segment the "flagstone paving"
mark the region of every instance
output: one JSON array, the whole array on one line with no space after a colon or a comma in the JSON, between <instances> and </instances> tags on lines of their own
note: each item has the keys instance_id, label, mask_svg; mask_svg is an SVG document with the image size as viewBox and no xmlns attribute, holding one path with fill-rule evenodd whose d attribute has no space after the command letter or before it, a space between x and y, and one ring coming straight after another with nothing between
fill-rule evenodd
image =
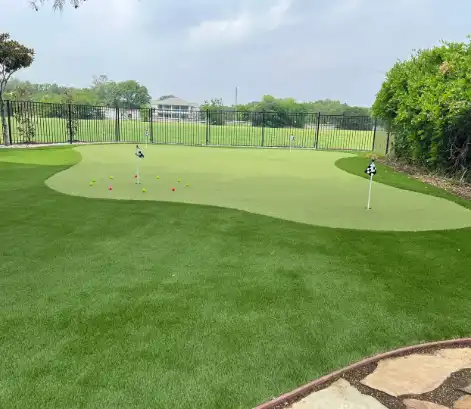
<instances>
[{"instance_id":1,"label":"flagstone paving","mask_svg":"<svg viewBox=\"0 0 471 409\"><path fill-rule=\"evenodd\" d=\"M376 371L364 379L362 383L370 387L387 393L393 396L412 394L420 395L431 391L439 387L452 373L465 368L471 368L471 348L469 349L454 349L442 350L433 355L421 355L417 354L408 356L384 360L379 362Z\"/></svg>"},{"instance_id":2,"label":"flagstone paving","mask_svg":"<svg viewBox=\"0 0 471 409\"><path fill-rule=\"evenodd\" d=\"M345 408L354 409L387 409L387 408L371 396L362 394L348 382L344 379L340 379L329 387L325 389L310 395L304 399L296 403L291 407L294 409L341 409Z\"/></svg>"},{"instance_id":3,"label":"flagstone paving","mask_svg":"<svg viewBox=\"0 0 471 409\"><path fill-rule=\"evenodd\" d=\"M458 400L455 404L455 405L454 409L471 409L471 396L464 396Z\"/></svg>"},{"instance_id":4,"label":"flagstone paving","mask_svg":"<svg viewBox=\"0 0 471 409\"><path fill-rule=\"evenodd\" d=\"M384 359L372 365L371 369L365 368L347 372L341 377L323 389L314 392L288 407L292 409L471 409L471 347L466 347L438 349L427 353L414 353L406 356Z\"/></svg>"},{"instance_id":5,"label":"flagstone paving","mask_svg":"<svg viewBox=\"0 0 471 409\"><path fill-rule=\"evenodd\" d=\"M448 409L448 408L442 405L436 404L432 402L416 400L414 399L407 399L403 401L406 407L406 409Z\"/></svg>"}]
</instances>

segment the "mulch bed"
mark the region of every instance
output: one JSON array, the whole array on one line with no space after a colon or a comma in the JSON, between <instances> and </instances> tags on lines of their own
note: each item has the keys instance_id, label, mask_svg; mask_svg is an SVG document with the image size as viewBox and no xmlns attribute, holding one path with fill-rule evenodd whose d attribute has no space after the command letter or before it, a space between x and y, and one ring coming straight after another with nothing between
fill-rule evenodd
<instances>
[{"instance_id":1,"label":"mulch bed","mask_svg":"<svg viewBox=\"0 0 471 409\"><path fill-rule=\"evenodd\" d=\"M327 388L341 378L345 379L354 387L363 394L371 396L388 408L391 409L407 409L403 402L406 399L413 399L431 402L442 405L446 407L453 408L453 404L461 397L467 395L459 389L471 383L471 369L465 369L454 373L438 388L428 393L420 395L404 395L397 397L393 397L386 393L371 388L361 383L364 378L374 372L377 367L377 362L366 364L345 372L321 384L305 390L294 398L283 402L270 408L272 409L285 409L309 395L313 393ZM471 347L471 341L468 345L458 344L453 345L418 348L402 353L396 354L393 358L403 357L415 354L433 354L441 349L462 348L467 348Z\"/></svg>"},{"instance_id":2,"label":"mulch bed","mask_svg":"<svg viewBox=\"0 0 471 409\"><path fill-rule=\"evenodd\" d=\"M390 167L397 171L405 173L411 177L419 180L423 182L447 191L467 200L471 200L471 183L461 182L455 179L445 177L441 175L432 173L418 167L414 166L386 157L384 158L378 158L377 161Z\"/></svg>"}]
</instances>

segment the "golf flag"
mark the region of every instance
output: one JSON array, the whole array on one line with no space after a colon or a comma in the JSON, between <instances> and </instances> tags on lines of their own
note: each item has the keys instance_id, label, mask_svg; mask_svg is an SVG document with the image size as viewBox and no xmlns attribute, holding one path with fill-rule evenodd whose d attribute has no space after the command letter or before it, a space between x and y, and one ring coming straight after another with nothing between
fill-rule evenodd
<instances>
[{"instance_id":1,"label":"golf flag","mask_svg":"<svg viewBox=\"0 0 471 409\"><path fill-rule=\"evenodd\" d=\"M370 206L371 202L371 198L372 184L373 176L376 175L376 166L373 158L370 163L366 169L365 168L365 172L369 177L370 181L369 182L369 189L367 207L368 210L372 208Z\"/></svg>"},{"instance_id":2,"label":"golf flag","mask_svg":"<svg viewBox=\"0 0 471 409\"><path fill-rule=\"evenodd\" d=\"M135 152L136 158L136 173L135 177L137 185L138 184L140 184L140 179L139 164L139 160L144 158L144 154L137 144L136 147L136 154Z\"/></svg>"},{"instance_id":3,"label":"golf flag","mask_svg":"<svg viewBox=\"0 0 471 409\"><path fill-rule=\"evenodd\" d=\"M371 160L370 164L368 166L365 171L366 174L370 176L375 175L376 173L376 166L374 160Z\"/></svg>"},{"instance_id":4,"label":"golf flag","mask_svg":"<svg viewBox=\"0 0 471 409\"><path fill-rule=\"evenodd\" d=\"M295 141L295 137L294 135L290 135L289 137L290 139L290 146L289 144L290 148L290 152L291 151L293 142Z\"/></svg>"},{"instance_id":5,"label":"golf flag","mask_svg":"<svg viewBox=\"0 0 471 409\"><path fill-rule=\"evenodd\" d=\"M141 159L145 158L144 157L144 154L141 149L140 149L138 145L136 145L136 156Z\"/></svg>"}]
</instances>

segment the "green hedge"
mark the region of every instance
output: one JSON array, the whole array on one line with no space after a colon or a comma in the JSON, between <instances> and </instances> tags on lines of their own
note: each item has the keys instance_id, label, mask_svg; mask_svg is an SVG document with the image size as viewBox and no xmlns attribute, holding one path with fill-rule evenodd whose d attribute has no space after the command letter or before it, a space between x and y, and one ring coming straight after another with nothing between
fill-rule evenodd
<instances>
[{"instance_id":1,"label":"green hedge","mask_svg":"<svg viewBox=\"0 0 471 409\"><path fill-rule=\"evenodd\" d=\"M389 71L373 106L373 112L375 116L389 123L395 134L394 149L395 155L410 162L455 175L466 176L471 164L471 50L470 43L444 43L439 46L431 49L416 51L409 60L399 62Z\"/></svg>"}]
</instances>

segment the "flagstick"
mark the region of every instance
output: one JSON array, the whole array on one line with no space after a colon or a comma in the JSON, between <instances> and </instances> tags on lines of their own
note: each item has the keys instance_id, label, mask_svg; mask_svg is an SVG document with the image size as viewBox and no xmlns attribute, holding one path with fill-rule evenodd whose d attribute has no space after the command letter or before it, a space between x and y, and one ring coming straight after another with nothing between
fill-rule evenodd
<instances>
[{"instance_id":1,"label":"flagstick","mask_svg":"<svg viewBox=\"0 0 471 409\"><path fill-rule=\"evenodd\" d=\"M368 200L367 209L369 210L371 209L370 205L371 201L372 182L373 178L373 174L370 175L369 189Z\"/></svg>"},{"instance_id":2,"label":"flagstick","mask_svg":"<svg viewBox=\"0 0 471 409\"><path fill-rule=\"evenodd\" d=\"M140 184L140 180L139 165L139 158L136 154L136 171L137 169L136 174L137 176L136 180L136 184Z\"/></svg>"}]
</instances>

